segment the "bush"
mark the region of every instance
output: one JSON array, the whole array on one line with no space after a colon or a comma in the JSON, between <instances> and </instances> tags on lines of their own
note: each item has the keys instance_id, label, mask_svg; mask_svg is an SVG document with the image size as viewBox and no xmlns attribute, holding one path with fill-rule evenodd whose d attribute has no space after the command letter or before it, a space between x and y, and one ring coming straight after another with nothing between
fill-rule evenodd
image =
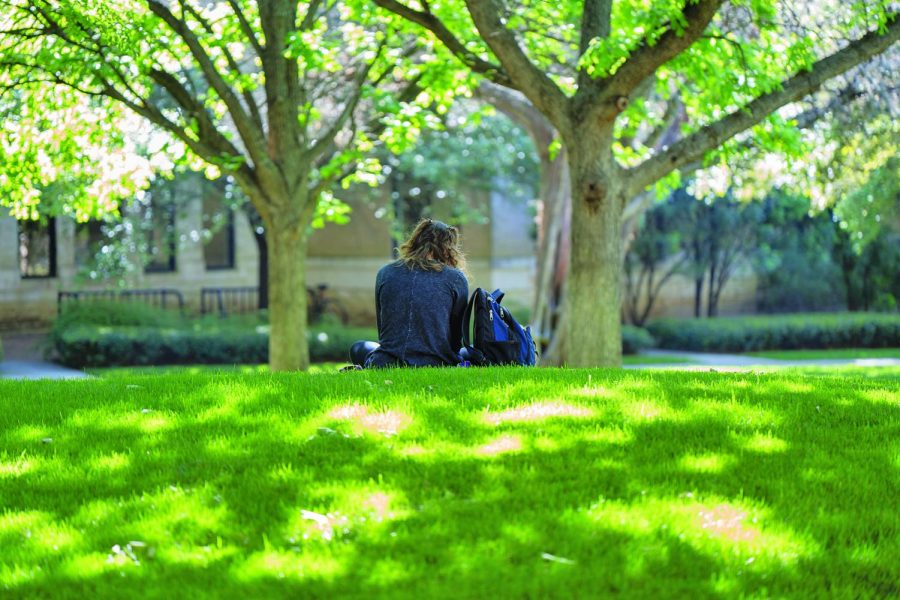
<instances>
[{"instance_id":1,"label":"bush","mask_svg":"<svg viewBox=\"0 0 900 600\"><path fill-rule=\"evenodd\" d=\"M3 360L3 356L4 356L3 352L2 339L0 339L0 362L4 361Z\"/></svg>"},{"instance_id":2,"label":"bush","mask_svg":"<svg viewBox=\"0 0 900 600\"><path fill-rule=\"evenodd\" d=\"M768 350L855 348L900 347L900 315L868 313L816 313L773 316L735 317L700 319L661 319L653 322L647 327L662 348L696 351L729 352L742 352Z\"/></svg>"},{"instance_id":3,"label":"bush","mask_svg":"<svg viewBox=\"0 0 900 600\"><path fill-rule=\"evenodd\" d=\"M224 321L203 319L181 328L166 328L139 326L110 326L90 324L78 324L54 330L52 339L58 362L77 368L113 366L189 364L243 364L264 363L268 361L268 326L258 325L254 327L240 326ZM316 327L309 330L310 361L347 361L350 344L361 339L378 339L374 330L337 327Z\"/></svg>"},{"instance_id":4,"label":"bush","mask_svg":"<svg viewBox=\"0 0 900 600\"><path fill-rule=\"evenodd\" d=\"M54 323L54 330L80 324L87 324L111 326L137 326L180 327L185 325L186 319L176 310L158 308L139 301L84 300L63 304L61 312Z\"/></svg>"},{"instance_id":5,"label":"bush","mask_svg":"<svg viewBox=\"0 0 900 600\"><path fill-rule=\"evenodd\" d=\"M656 343L652 335L645 329L630 325L622 325L622 350L623 354L635 354L642 350L655 346Z\"/></svg>"}]
</instances>

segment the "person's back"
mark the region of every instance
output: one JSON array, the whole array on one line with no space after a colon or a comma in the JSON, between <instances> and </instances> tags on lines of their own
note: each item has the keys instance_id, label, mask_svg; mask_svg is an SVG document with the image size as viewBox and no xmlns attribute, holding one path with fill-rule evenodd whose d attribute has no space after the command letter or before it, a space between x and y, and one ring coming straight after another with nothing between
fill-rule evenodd
<instances>
[{"instance_id":1,"label":"person's back","mask_svg":"<svg viewBox=\"0 0 900 600\"><path fill-rule=\"evenodd\" d=\"M376 315L380 342L357 342L351 349L351 362L368 367L399 366L436 366L457 364L460 360L462 321L468 298L468 284L464 273L465 261L460 249L457 229L438 221L425 219L420 222L411 236L400 248L400 259L383 267L376 276Z\"/></svg>"},{"instance_id":2,"label":"person's back","mask_svg":"<svg viewBox=\"0 0 900 600\"><path fill-rule=\"evenodd\" d=\"M462 345L461 335L462 319L468 296L468 285L463 272L451 267L446 267L439 271L410 268L400 260L382 267L376 278L376 310L380 348L375 350L370 365L383 366L394 364L406 364L416 366L455 364L459 362L459 351Z\"/></svg>"}]
</instances>

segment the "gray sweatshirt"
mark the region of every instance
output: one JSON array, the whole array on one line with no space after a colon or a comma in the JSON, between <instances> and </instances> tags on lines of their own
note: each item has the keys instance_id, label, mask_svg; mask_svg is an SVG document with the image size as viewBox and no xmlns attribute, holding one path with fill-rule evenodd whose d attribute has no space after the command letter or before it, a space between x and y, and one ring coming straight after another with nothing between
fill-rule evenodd
<instances>
[{"instance_id":1,"label":"gray sweatshirt","mask_svg":"<svg viewBox=\"0 0 900 600\"><path fill-rule=\"evenodd\" d=\"M411 270L399 260L380 268L376 278L376 314L380 346L370 357L367 366L379 367L397 364L419 366L455 365L460 361L458 353L461 347L461 323L468 299L468 283L463 273L455 268L445 267L440 271Z\"/></svg>"}]
</instances>

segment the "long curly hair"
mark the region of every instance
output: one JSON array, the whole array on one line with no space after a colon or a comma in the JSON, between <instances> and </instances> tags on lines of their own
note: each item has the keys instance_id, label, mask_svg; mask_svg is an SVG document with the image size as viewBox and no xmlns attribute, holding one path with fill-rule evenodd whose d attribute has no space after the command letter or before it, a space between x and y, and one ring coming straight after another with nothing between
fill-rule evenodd
<instances>
[{"instance_id":1,"label":"long curly hair","mask_svg":"<svg viewBox=\"0 0 900 600\"><path fill-rule=\"evenodd\" d=\"M399 248L399 260L411 269L429 270L440 271L447 265L466 273L466 261L460 246L459 232L456 227L448 225L443 222L427 218L420 221L410 236Z\"/></svg>"}]
</instances>

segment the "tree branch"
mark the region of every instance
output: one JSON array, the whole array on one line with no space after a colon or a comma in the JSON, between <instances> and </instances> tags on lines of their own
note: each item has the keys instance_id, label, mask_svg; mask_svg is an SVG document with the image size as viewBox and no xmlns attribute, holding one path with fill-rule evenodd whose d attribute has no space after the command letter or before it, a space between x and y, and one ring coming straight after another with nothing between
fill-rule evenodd
<instances>
[{"instance_id":1,"label":"tree branch","mask_svg":"<svg viewBox=\"0 0 900 600\"><path fill-rule=\"evenodd\" d=\"M683 9L683 17L687 24L683 31L679 33L670 24L665 32L656 39L645 39L620 68L612 75L606 79L608 87L620 96L628 97L633 89L661 66L692 45L702 34L724 0L700 0L695 3L688 0Z\"/></svg>"},{"instance_id":2,"label":"tree branch","mask_svg":"<svg viewBox=\"0 0 900 600\"><path fill-rule=\"evenodd\" d=\"M240 8L236 0L227 0L233 12L238 20L241 30L247 38L257 55L261 57L263 53L263 48L250 23L247 19L246 16Z\"/></svg>"},{"instance_id":3,"label":"tree branch","mask_svg":"<svg viewBox=\"0 0 900 600\"><path fill-rule=\"evenodd\" d=\"M585 54L594 38L607 38L611 32L611 18L612 0L584 0L582 15L579 48L579 57ZM590 84L592 80L585 70L581 69L578 74L578 88L580 89Z\"/></svg>"},{"instance_id":4,"label":"tree branch","mask_svg":"<svg viewBox=\"0 0 900 600\"><path fill-rule=\"evenodd\" d=\"M552 142L556 132L545 116L538 111L533 105L521 92L495 84L489 81L483 80L475 91L476 96L487 102L500 110L529 132L535 143L538 154L546 153L548 147Z\"/></svg>"},{"instance_id":5,"label":"tree branch","mask_svg":"<svg viewBox=\"0 0 900 600\"><path fill-rule=\"evenodd\" d=\"M798 100L815 91L825 82L884 51L900 38L900 20L895 13L890 19L884 35L874 31L851 43L833 54L814 63L809 71L799 73L783 82L781 89L756 98L745 106L710 124L673 144L666 150L627 172L629 182L628 197L634 195L672 171L692 162L701 160L706 153L741 132L757 124L782 106Z\"/></svg>"},{"instance_id":6,"label":"tree branch","mask_svg":"<svg viewBox=\"0 0 900 600\"><path fill-rule=\"evenodd\" d=\"M351 116L358 105L368 75L383 47L383 43L379 48L376 55L369 64L361 68L359 72L354 77L350 93L341 112L330 126L314 143L307 152L310 163L330 145Z\"/></svg>"},{"instance_id":7,"label":"tree branch","mask_svg":"<svg viewBox=\"0 0 900 600\"><path fill-rule=\"evenodd\" d=\"M215 65L200 43L196 35L189 29L185 23L177 18L161 0L148 0L149 9L167 24L172 31L178 35L187 46L208 83L225 103L250 157L256 165L272 163L266 153L261 130L253 125L252 121L243 108L234 91L224 80L218 71Z\"/></svg>"},{"instance_id":8,"label":"tree branch","mask_svg":"<svg viewBox=\"0 0 900 600\"><path fill-rule=\"evenodd\" d=\"M467 49L463 43L447 28L445 24L430 11L427 4L424 5L426 11L417 11L395 0L373 0L377 5L409 21L416 23L432 33L452 53L464 64L473 71L483 75L495 83L508 87L513 87L512 81L501 66L487 61Z\"/></svg>"},{"instance_id":9,"label":"tree branch","mask_svg":"<svg viewBox=\"0 0 900 600\"><path fill-rule=\"evenodd\" d=\"M568 124L568 98L548 76L532 62L520 46L514 34L501 22L497 0L466 0L466 4L477 29L508 74L515 88L521 91L559 130Z\"/></svg>"},{"instance_id":10,"label":"tree branch","mask_svg":"<svg viewBox=\"0 0 900 600\"><path fill-rule=\"evenodd\" d=\"M242 95L249 111L254 124L261 132L263 127L262 119L255 100L250 90L243 90ZM190 5L186 5L187 9L191 14L203 27L211 37L215 38L215 32L208 20ZM242 73L240 67L225 43L219 46L231 70L238 76Z\"/></svg>"},{"instance_id":11,"label":"tree branch","mask_svg":"<svg viewBox=\"0 0 900 600\"><path fill-rule=\"evenodd\" d=\"M161 70L153 69L150 73L151 79L170 94L175 101L182 107L189 117L197 119L199 139L213 147L221 154L229 154L233 156L242 156L241 152L218 130L209 114L200 102L183 87L174 76Z\"/></svg>"},{"instance_id":12,"label":"tree branch","mask_svg":"<svg viewBox=\"0 0 900 600\"><path fill-rule=\"evenodd\" d=\"M307 31L313 26L318 16L318 10L323 0L311 0L308 4L306 12L299 28L302 31Z\"/></svg>"}]
</instances>

